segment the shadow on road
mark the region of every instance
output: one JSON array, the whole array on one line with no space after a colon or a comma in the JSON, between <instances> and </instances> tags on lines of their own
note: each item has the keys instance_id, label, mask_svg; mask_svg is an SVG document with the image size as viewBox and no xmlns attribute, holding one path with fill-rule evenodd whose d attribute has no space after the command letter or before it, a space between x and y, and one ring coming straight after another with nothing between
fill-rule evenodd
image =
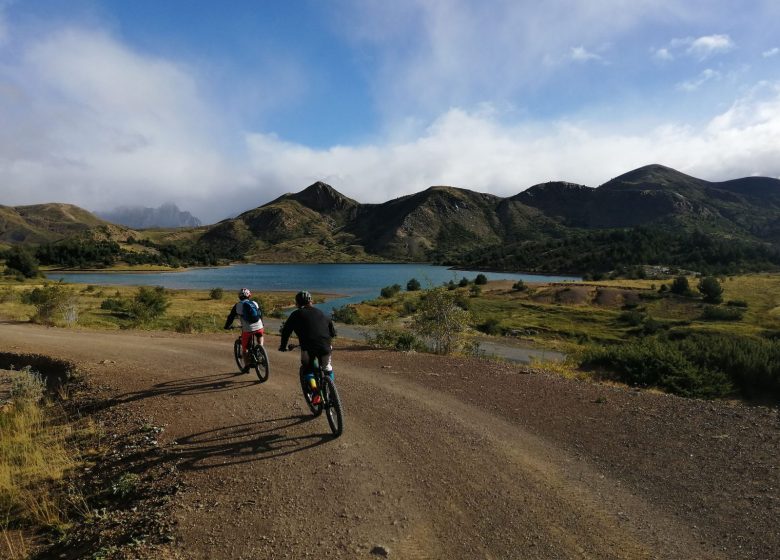
<instances>
[{"instance_id":1,"label":"shadow on road","mask_svg":"<svg viewBox=\"0 0 780 560\"><path fill-rule=\"evenodd\" d=\"M236 379L240 376L234 372L211 374L175 380L156 384L144 390L122 394L104 401L96 408L107 408L120 404L161 396L189 396L210 393L236 390L256 385L258 381L256 377L242 376L242 380Z\"/></svg>"},{"instance_id":2,"label":"shadow on road","mask_svg":"<svg viewBox=\"0 0 780 560\"><path fill-rule=\"evenodd\" d=\"M312 433L299 435L290 433L294 427L308 422L315 417L308 414L262 420L199 432L180 438L174 443L163 448L153 448L144 450L122 458L122 462L133 464L135 469L143 470L164 464L174 465L181 471L197 471L276 458L304 451L323 444L333 439L331 432ZM327 424L323 422L322 428L328 431Z\"/></svg>"}]
</instances>

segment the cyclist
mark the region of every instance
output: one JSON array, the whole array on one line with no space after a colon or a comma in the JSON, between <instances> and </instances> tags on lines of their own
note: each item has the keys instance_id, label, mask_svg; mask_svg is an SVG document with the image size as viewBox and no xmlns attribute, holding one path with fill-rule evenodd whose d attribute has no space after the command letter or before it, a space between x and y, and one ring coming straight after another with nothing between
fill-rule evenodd
<instances>
[{"instance_id":1,"label":"cyclist","mask_svg":"<svg viewBox=\"0 0 780 560\"><path fill-rule=\"evenodd\" d=\"M239 301L232 307L225 324L224 329L230 329L237 315L240 319L242 332L241 337L242 354L244 366L248 369L250 365L250 357L248 353L248 344L251 337L256 336L258 344L263 345L264 339L264 326L262 320L262 310L256 301L252 300L250 290L246 288L242 288L238 293Z\"/></svg>"},{"instance_id":2,"label":"cyclist","mask_svg":"<svg viewBox=\"0 0 780 560\"><path fill-rule=\"evenodd\" d=\"M313 359L316 358L333 380L334 376L331 360L332 354L332 338L337 335L332 321L323 312L312 305L312 295L307 291L302 291L295 295L296 310L292 312L285 322L282 330L279 351L283 352L287 350L287 343L290 336L293 332L298 336L301 352L301 362L300 375L306 380L306 386L311 386L314 377L310 370ZM315 394L312 399L312 404L319 404L320 400L319 394Z\"/></svg>"}]
</instances>

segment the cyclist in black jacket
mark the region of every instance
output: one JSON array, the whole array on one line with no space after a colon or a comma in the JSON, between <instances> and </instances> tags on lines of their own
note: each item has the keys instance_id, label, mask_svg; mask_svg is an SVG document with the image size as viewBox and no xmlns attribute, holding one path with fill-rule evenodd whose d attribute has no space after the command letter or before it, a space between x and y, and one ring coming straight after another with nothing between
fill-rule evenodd
<instances>
[{"instance_id":1,"label":"cyclist in black jacket","mask_svg":"<svg viewBox=\"0 0 780 560\"><path fill-rule=\"evenodd\" d=\"M288 339L293 332L298 336L301 352L301 364L300 375L306 378L307 386L314 377L310 372L311 361L316 357L332 379L334 375L331 361L332 353L332 338L336 336L335 328L331 319L326 316L323 312L312 305L312 295L307 291L300 291L295 297L297 309L291 313L285 322L282 330L279 351L283 352L287 350ZM313 404L318 404L319 395L315 394Z\"/></svg>"}]
</instances>

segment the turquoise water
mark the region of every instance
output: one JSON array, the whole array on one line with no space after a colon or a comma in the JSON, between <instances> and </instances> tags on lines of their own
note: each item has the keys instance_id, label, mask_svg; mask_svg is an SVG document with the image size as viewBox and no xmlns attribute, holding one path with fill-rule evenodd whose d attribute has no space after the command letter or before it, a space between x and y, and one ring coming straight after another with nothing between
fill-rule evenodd
<instances>
[{"instance_id":1,"label":"turquoise water","mask_svg":"<svg viewBox=\"0 0 780 560\"><path fill-rule=\"evenodd\" d=\"M446 267L421 264L244 264L217 268L193 268L181 272L145 273L49 273L50 279L98 285L152 285L175 289L195 289L208 290L217 286L233 292L245 286L254 292L273 291L297 291L305 289L314 292L342 295L318 306L327 311L348 303L354 303L378 297L382 287L399 283L404 289L409 279L416 278L424 288L440 285L451 280L457 281L464 276L472 281L479 271L452 270ZM575 277L483 272L490 280L504 279L529 282L572 281L580 279Z\"/></svg>"}]
</instances>

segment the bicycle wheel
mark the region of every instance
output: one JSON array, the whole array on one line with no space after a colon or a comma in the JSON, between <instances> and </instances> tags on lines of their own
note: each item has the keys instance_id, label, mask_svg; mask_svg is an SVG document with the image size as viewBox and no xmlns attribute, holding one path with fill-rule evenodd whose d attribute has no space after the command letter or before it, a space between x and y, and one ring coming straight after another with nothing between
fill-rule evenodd
<instances>
[{"instance_id":1,"label":"bicycle wheel","mask_svg":"<svg viewBox=\"0 0 780 560\"><path fill-rule=\"evenodd\" d=\"M244 373L244 366L243 361L241 343L239 339L234 342L234 357L240 373Z\"/></svg>"},{"instance_id":2,"label":"bicycle wheel","mask_svg":"<svg viewBox=\"0 0 780 560\"><path fill-rule=\"evenodd\" d=\"M326 416L331 429L335 437L341 436L343 429L343 414L340 399L334 382L327 374L324 378L324 386L322 390L323 399Z\"/></svg>"},{"instance_id":3,"label":"bicycle wheel","mask_svg":"<svg viewBox=\"0 0 780 560\"><path fill-rule=\"evenodd\" d=\"M322 401L316 405L312 403L312 394L304 375L299 374L300 382L303 395L306 402L311 412L315 417L320 415L323 409Z\"/></svg>"},{"instance_id":4,"label":"bicycle wheel","mask_svg":"<svg viewBox=\"0 0 780 560\"><path fill-rule=\"evenodd\" d=\"M270 372L270 367L267 353L264 347L257 343L252 350L253 357L255 362L253 366L256 372L258 378L261 383L268 380Z\"/></svg>"}]
</instances>

